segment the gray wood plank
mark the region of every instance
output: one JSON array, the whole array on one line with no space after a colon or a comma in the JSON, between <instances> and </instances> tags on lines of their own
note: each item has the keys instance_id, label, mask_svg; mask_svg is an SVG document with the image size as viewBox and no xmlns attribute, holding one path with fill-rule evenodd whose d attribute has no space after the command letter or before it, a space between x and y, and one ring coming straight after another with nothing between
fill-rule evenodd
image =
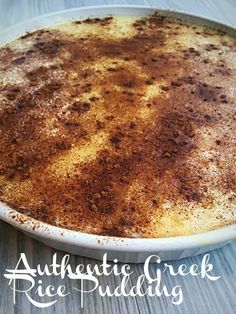
<instances>
[{"instance_id":1,"label":"gray wood plank","mask_svg":"<svg viewBox=\"0 0 236 314\"><path fill-rule=\"evenodd\" d=\"M199 0L155 0L49 0L0 0L0 29L3 29L13 24L32 17L43 14L76 7L110 4L148 5L159 8L180 10L214 19L217 19L225 23L236 26L236 8L235 1L231 0L220 1L216 0L207 0L209 1Z\"/></svg>"},{"instance_id":2,"label":"gray wood plank","mask_svg":"<svg viewBox=\"0 0 236 314\"><path fill-rule=\"evenodd\" d=\"M162 284L170 288L179 285L183 287L184 301L181 305L176 306L170 303L170 299L163 297L138 297L134 298L130 297L121 297L117 298L101 297L97 291L89 294L84 297L84 309L81 311L80 298L80 294L76 291L67 297L59 299L57 304L50 308L42 310L35 307L31 306L25 296L18 294L16 300L17 304L13 306L12 292L7 285L7 280L1 275L5 272L5 268L10 268L15 266L21 252L25 252L31 267L36 267L37 263L43 266L46 263L50 265L53 253L57 252L59 262L65 253L48 247L43 244L31 239L13 228L4 222L0 222L0 258L1 262L0 267L1 280L0 284L1 288L0 301L1 306L0 313L2 309L6 310L1 313L66 313L69 309L71 313L183 313L205 313L233 313L236 308L236 240L231 244L226 246L211 253L211 262L214 266L214 274L223 276L217 282L212 282L196 277L173 277L166 273L162 278ZM56 286L60 284L65 284L68 290L72 291L73 286L79 287L79 283L76 284L68 279L63 280L56 278L48 278L44 277L45 286L51 284ZM82 264L86 265L89 263L93 265L100 262L90 259L77 256L71 256L70 263L73 270L77 264ZM180 264L185 263L188 267L195 263L200 265L202 255L196 257L170 262L176 270ZM107 278L102 277L100 281L103 286L107 283L111 289L120 284L121 277L115 278L111 276ZM143 272L143 264L137 265L131 265L133 272L132 281L129 286L134 285L137 279ZM154 276L156 271L156 264L151 265L151 275ZM19 289L25 288L24 284L20 283ZM89 289L89 284L85 282L85 289ZM48 298L43 298L42 301L46 302ZM161 270L164 266L162 262ZM147 288L146 284L143 289Z\"/></svg>"}]
</instances>

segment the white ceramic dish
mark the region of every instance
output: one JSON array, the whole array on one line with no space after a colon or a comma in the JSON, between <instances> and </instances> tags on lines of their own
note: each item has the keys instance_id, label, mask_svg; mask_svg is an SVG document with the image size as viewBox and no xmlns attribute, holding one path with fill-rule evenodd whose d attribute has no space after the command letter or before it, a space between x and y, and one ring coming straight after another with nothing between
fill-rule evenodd
<instances>
[{"instance_id":1,"label":"white ceramic dish","mask_svg":"<svg viewBox=\"0 0 236 314\"><path fill-rule=\"evenodd\" d=\"M195 255L221 247L236 238L236 225L227 226L216 230L204 233L179 237L144 239L140 239L122 238L92 235L56 227L36 220L19 213L6 205L0 202L0 218L21 230L28 235L50 246L73 254L91 257L97 259L101 259L104 253L108 253L108 259L112 260L115 258L122 262L130 262L139 263L144 261L150 254L158 254L162 260L172 260ZM92 7L80 8L49 14L35 18L13 26L0 33L0 45L4 44L29 31L31 31L57 23L73 19L84 19L88 17L98 17L110 15L122 15L143 16L151 13L155 10L146 7L130 6L100 6L98 7ZM226 31L230 34L236 34L236 30L234 28L201 18L180 12L176 12L161 10L157 10L166 15L171 16L202 25L217 28Z\"/></svg>"}]
</instances>

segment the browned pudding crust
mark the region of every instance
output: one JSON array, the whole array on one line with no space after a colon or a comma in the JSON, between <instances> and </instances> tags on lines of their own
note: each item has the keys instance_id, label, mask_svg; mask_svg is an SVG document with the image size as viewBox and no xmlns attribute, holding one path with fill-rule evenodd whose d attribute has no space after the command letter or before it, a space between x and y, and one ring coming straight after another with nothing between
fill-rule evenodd
<instances>
[{"instance_id":1,"label":"browned pudding crust","mask_svg":"<svg viewBox=\"0 0 236 314\"><path fill-rule=\"evenodd\" d=\"M235 155L236 97L236 40L223 33L153 15L145 18L134 18L128 17L96 19L68 23L28 34L0 49L0 200L27 215L54 225L96 234L130 237L163 237L194 233L210 230L235 222L236 203Z\"/></svg>"}]
</instances>

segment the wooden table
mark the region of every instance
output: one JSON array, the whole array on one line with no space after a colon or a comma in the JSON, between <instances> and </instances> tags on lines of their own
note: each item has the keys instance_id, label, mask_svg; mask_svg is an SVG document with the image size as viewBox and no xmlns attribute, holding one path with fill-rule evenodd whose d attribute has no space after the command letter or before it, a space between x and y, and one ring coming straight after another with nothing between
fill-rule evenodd
<instances>
[{"instance_id":1,"label":"wooden table","mask_svg":"<svg viewBox=\"0 0 236 314\"><path fill-rule=\"evenodd\" d=\"M196 277L173 277L165 273L162 277L162 283L170 287L178 284L182 286L184 297L183 303L177 306L172 304L168 298L148 297L102 297L96 292L88 294L84 297L84 308L81 309L80 293L73 293L64 298L60 298L56 304L47 309L40 309L30 304L25 295L20 293L16 294L16 304L13 306L13 294L8 285L8 281L3 275L7 269L15 267L21 252L25 252L31 266L50 264L53 254L57 251L24 235L5 223L0 221L0 313L6 314L17 313L71 313L100 313L176 313L207 314L236 313L236 245L235 241L221 249L216 250L211 253L211 262L214 267L214 274L222 277L214 282ZM210 0L206 1L200 0L154 0L150 1L140 0L102 0L98 1L88 0L17 0L0 0L0 30L22 20L41 14L80 6L102 4L132 4L147 5L182 10L212 18L236 26L236 0ZM91 263L93 265L98 261L71 255L70 264L73 269L74 265ZM64 283L69 290L73 288L71 280L60 280L53 276L52 278L45 279L47 285L51 284L56 286ZM183 263L189 266L195 263L200 264L202 256L171 262L174 268ZM121 279L110 276L104 280L103 284L108 284L111 288L117 285ZM136 277L143 273L143 265L131 265ZM25 289L24 283L20 281L18 289ZM58 251L58 260L62 258L64 252ZM153 272L156 266L152 265Z\"/></svg>"}]
</instances>

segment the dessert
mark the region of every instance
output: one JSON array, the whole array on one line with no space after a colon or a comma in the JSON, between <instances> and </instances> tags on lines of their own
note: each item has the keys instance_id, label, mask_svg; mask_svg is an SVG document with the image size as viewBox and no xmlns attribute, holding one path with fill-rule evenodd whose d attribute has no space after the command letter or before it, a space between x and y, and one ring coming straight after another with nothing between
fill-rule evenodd
<instances>
[{"instance_id":1,"label":"dessert","mask_svg":"<svg viewBox=\"0 0 236 314\"><path fill-rule=\"evenodd\" d=\"M236 135L236 39L221 31L202 27L154 14L143 18L131 17L108 17L69 22L29 33L0 48L0 200L20 212L44 222L69 229L101 235L148 238L177 236L208 231L236 222Z\"/></svg>"}]
</instances>

